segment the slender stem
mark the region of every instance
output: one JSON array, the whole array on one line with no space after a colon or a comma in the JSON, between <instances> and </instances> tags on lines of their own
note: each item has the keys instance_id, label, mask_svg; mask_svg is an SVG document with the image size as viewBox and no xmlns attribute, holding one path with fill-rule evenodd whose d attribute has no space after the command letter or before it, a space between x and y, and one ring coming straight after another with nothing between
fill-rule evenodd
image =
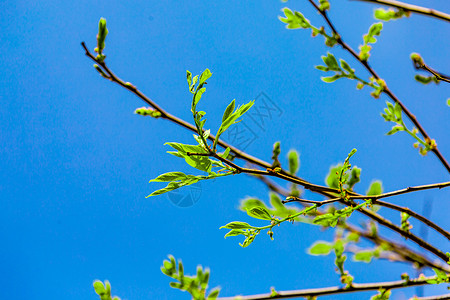
<instances>
[{"instance_id":1,"label":"slender stem","mask_svg":"<svg viewBox=\"0 0 450 300\"><path fill-rule=\"evenodd\" d=\"M350 287L338 287L338 286L322 288L285 291L277 292L275 296L271 293L245 296L223 297L218 298L218 300L258 300L282 299L302 297L315 297L329 295L334 295L354 292L358 292L382 289L394 289L428 284L427 281L436 278L436 275L432 277L428 277L413 279L407 281L403 280L387 282L381 282L362 284L353 283Z\"/></svg>"},{"instance_id":2,"label":"slender stem","mask_svg":"<svg viewBox=\"0 0 450 300\"><path fill-rule=\"evenodd\" d=\"M370 2L372 3L384 5L398 8L411 12L428 16L450 22L450 14L445 13L432 9L424 7L414 5L393 0L358 0L361 1Z\"/></svg>"},{"instance_id":3,"label":"slender stem","mask_svg":"<svg viewBox=\"0 0 450 300\"><path fill-rule=\"evenodd\" d=\"M321 15L329 26L333 33L336 37L338 44L340 45L353 56L356 60L360 62L372 76L376 79L380 79L379 75L371 68L367 61L361 59L357 53L348 45L344 42L333 24L329 18L326 11L322 11L313 0L308 0ZM426 140L431 139L425 130L416 118L398 98L390 90L386 84L383 88L383 92L388 96L395 102L399 104L403 111L408 117L416 127ZM438 158L450 174L450 165L443 156L440 152L437 147L436 147L431 150Z\"/></svg>"},{"instance_id":4,"label":"slender stem","mask_svg":"<svg viewBox=\"0 0 450 300\"><path fill-rule=\"evenodd\" d=\"M380 199L394 196L413 192L422 190L435 189L435 188L440 189L450 186L450 180L449 182L445 182L432 184L417 186L408 187L406 188L378 195L368 196L361 195L355 196L349 196L350 199L369 199L376 200Z\"/></svg>"}]
</instances>

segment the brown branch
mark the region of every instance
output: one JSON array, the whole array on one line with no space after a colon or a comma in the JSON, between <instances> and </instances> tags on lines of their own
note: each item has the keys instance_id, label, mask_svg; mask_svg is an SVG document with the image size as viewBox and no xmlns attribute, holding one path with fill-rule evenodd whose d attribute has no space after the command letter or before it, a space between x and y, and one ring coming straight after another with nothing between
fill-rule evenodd
<instances>
[{"instance_id":1,"label":"brown branch","mask_svg":"<svg viewBox=\"0 0 450 300\"><path fill-rule=\"evenodd\" d=\"M362 1L369 2L377 4L389 6L405 10L406 11L424 15L435 18L450 22L450 14L445 13L432 9L424 7L414 5L393 0L359 0L357 1Z\"/></svg>"},{"instance_id":2,"label":"brown branch","mask_svg":"<svg viewBox=\"0 0 450 300\"><path fill-rule=\"evenodd\" d=\"M360 62L372 76L376 79L381 79L377 73L370 66L367 61L362 60L359 56L350 46L345 43L341 37L325 11L322 11L313 0L308 0L321 15L329 26L335 36L336 36L337 42L340 45L353 56L356 60ZM403 111L423 136L425 140L431 140L431 139L425 130L415 117L407 108L393 93L386 84L383 88L383 93L390 97L394 102L399 104ZM440 152L437 147L433 147L432 151L438 158L450 174L450 165L443 156Z\"/></svg>"},{"instance_id":3,"label":"brown branch","mask_svg":"<svg viewBox=\"0 0 450 300\"><path fill-rule=\"evenodd\" d=\"M373 290L384 289L395 289L428 284L427 280L435 279L436 275L432 277L427 277L415 279L411 279L408 281L403 280L387 282L382 282L363 284L359 284L355 283L351 286L347 288L338 286L322 288L285 291L277 292L277 296L270 293L246 296L222 297L218 298L218 300L259 300L282 299L304 297L315 297L327 295L332 295Z\"/></svg>"}]
</instances>

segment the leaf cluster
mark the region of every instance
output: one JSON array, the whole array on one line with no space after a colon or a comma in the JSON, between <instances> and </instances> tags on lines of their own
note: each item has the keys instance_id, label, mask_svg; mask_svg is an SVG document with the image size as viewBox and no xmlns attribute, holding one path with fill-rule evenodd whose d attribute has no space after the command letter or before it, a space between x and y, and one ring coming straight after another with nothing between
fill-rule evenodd
<instances>
[{"instance_id":1,"label":"leaf cluster","mask_svg":"<svg viewBox=\"0 0 450 300\"><path fill-rule=\"evenodd\" d=\"M197 267L197 271L196 275L189 276L184 274L184 269L181 259L177 263L172 255L169 255L169 260L164 260L161 269L162 273L176 280L175 282L171 282L170 285L172 288L179 289L183 291L187 291L191 295L193 300L213 300L217 298L221 289L215 288L206 295L206 291L208 287L210 272L208 268L204 269L200 266Z\"/></svg>"},{"instance_id":2,"label":"leaf cluster","mask_svg":"<svg viewBox=\"0 0 450 300\"><path fill-rule=\"evenodd\" d=\"M379 8L374 11L374 18L385 22L398 19L404 17L408 17L412 14L410 12L400 8L395 10L391 8L389 9L388 9Z\"/></svg>"},{"instance_id":3,"label":"leaf cluster","mask_svg":"<svg viewBox=\"0 0 450 300\"><path fill-rule=\"evenodd\" d=\"M95 291L99 296L101 300L119 300L121 299L117 296L112 297L111 294L111 286L108 280L104 280L106 281L104 283L99 280L95 280L93 284L93 285Z\"/></svg>"}]
</instances>

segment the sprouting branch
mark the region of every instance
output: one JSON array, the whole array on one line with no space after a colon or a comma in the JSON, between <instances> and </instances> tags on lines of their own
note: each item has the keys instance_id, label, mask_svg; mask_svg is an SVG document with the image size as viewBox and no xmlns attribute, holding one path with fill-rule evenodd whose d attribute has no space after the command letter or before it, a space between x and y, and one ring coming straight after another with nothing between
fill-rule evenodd
<instances>
[{"instance_id":1,"label":"sprouting branch","mask_svg":"<svg viewBox=\"0 0 450 300\"><path fill-rule=\"evenodd\" d=\"M384 289L395 289L428 284L427 281L437 278L434 276L432 277L427 277L415 279L403 280L387 282L382 282L363 284L354 283L349 287L338 287L338 286L322 288L285 291L276 291L276 293L271 293L246 296L222 297L218 298L218 300L232 300L236 299L245 300L259 300L282 299L304 297L315 297L329 295L333 295L356 292Z\"/></svg>"},{"instance_id":2,"label":"sprouting branch","mask_svg":"<svg viewBox=\"0 0 450 300\"><path fill-rule=\"evenodd\" d=\"M312 0L308 0L321 15L329 26L333 33L336 37L337 43L340 45L365 67L368 72L377 80L382 80L379 76L366 60L362 60L359 56L349 45L345 43L335 27L328 16L326 10L321 10L317 4ZM423 136L425 140L432 140L417 119L397 97L393 93L388 87L387 85L384 85L382 91L394 101L394 102L399 104L402 110L408 117L414 125L419 131ZM443 156L440 152L437 147L433 147L432 151L438 158L450 174L450 165Z\"/></svg>"},{"instance_id":3,"label":"sprouting branch","mask_svg":"<svg viewBox=\"0 0 450 300\"><path fill-rule=\"evenodd\" d=\"M424 7L414 5L398 1L392 0L359 0L357 1L362 1L369 2L377 4L389 6L405 10L411 12L428 16L450 22L450 14L445 13L432 9Z\"/></svg>"}]
</instances>

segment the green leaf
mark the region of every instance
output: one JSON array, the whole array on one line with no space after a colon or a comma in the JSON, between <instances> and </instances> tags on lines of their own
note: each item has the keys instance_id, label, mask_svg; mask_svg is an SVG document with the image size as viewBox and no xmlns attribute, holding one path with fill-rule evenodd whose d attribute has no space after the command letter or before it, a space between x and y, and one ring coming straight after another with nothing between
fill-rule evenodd
<instances>
[{"instance_id":1,"label":"green leaf","mask_svg":"<svg viewBox=\"0 0 450 300\"><path fill-rule=\"evenodd\" d=\"M329 77L321 77L321 80L327 83L331 83L342 77L341 75L336 74L336 75Z\"/></svg>"},{"instance_id":2,"label":"green leaf","mask_svg":"<svg viewBox=\"0 0 450 300\"><path fill-rule=\"evenodd\" d=\"M328 67L320 65L315 66L316 69L323 71L330 71L330 69Z\"/></svg>"},{"instance_id":3,"label":"green leaf","mask_svg":"<svg viewBox=\"0 0 450 300\"><path fill-rule=\"evenodd\" d=\"M340 60L340 64L342 68L343 69L349 73L352 74L354 74L355 70L351 68L347 62L345 60L341 59Z\"/></svg>"},{"instance_id":4,"label":"green leaf","mask_svg":"<svg viewBox=\"0 0 450 300\"><path fill-rule=\"evenodd\" d=\"M228 156L230 152L230 148L228 146L225 151L221 154L220 155L222 158L227 159L228 159Z\"/></svg>"},{"instance_id":5,"label":"green leaf","mask_svg":"<svg viewBox=\"0 0 450 300\"><path fill-rule=\"evenodd\" d=\"M313 224L325 226L329 226L333 227L337 225L338 219L339 217L329 213L321 215L320 215L314 218L316 219L313 220Z\"/></svg>"},{"instance_id":6,"label":"green leaf","mask_svg":"<svg viewBox=\"0 0 450 300\"><path fill-rule=\"evenodd\" d=\"M185 186L193 184L199 181L201 179L191 178L189 179L184 180L186 181L178 182L174 181L170 182L169 183L165 188L157 190L152 193L146 197L146 198L163 194L179 188Z\"/></svg>"},{"instance_id":7,"label":"green leaf","mask_svg":"<svg viewBox=\"0 0 450 300\"><path fill-rule=\"evenodd\" d=\"M221 125L216 136L215 144L218 140L221 134L227 130L231 125L237 123L237 119L238 119L253 106L254 102L254 100L252 100L252 101L237 108L236 111L231 114L229 114L227 118L223 120Z\"/></svg>"},{"instance_id":8,"label":"green leaf","mask_svg":"<svg viewBox=\"0 0 450 300\"><path fill-rule=\"evenodd\" d=\"M374 43L377 41L375 37L375 36L379 36L383 27L383 23L379 22L380 23L376 23L372 24L367 35L365 36L365 40L366 44L370 43Z\"/></svg>"},{"instance_id":9,"label":"green leaf","mask_svg":"<svg viewBox=\"0 0 450 300\"><path fill-rule=\"evenodd\" d=\"M433 76L424 76L417 74L416 74L414 78L415 78L415 80L423 84L428 84L432 82L433 80Z\"/></svg>"},{"instance_id":10,"label":"green leaf","mask_svg":"<svg viewBox=\"0 0 450 300\"><path fill-rule=\"evenodd\" d=\"M366 195L370 196L374 196L382 194L383 192L382 182L380 181L373 181L370 186L368 190L366 191Z\"/></svg>"},{"instance_id":11,"label":"green leaf","mask_svg":"<svg viewBox=\"0 0 450 300\"><path fill-rule=\"evenodd\" d=\"M315 255L328 255L331 251L332 250L334 245L330 243L322 241L316 241L308 250L308 254Z\"/></svg>"},{"instance_id":12,"label":"green leaf","mask_svg":"<svg viewBox=\"0 0 450 300\"><path fill-rule=\"evenodd\" d=\"M201 88L195 93L192 104L192 112L194 113L196 111L196 107L202 96L202 95L206 90L206 88Z\"/></svg>"},{"instance_id":13,"label":"green leaf","mask_svg":"<svg viewBox=\"0 0 450 300\"><path fill-rule=\"evenodd\" d=\"M222 122L222 123L227 119L228 119L232 112L234 111L235 107L235 100L233 99L232 101L227 107L223 115Z\"/></svg>"},{"instance_id":14,"label":"green leaf","mask_svg":"<svg viewBox=\"0 0 450 300\"><path fill-rule=\"evenodd\" d=\"M192 83L189 88L190 92L193 93L195 92L195 86L198 81L198 77L200 76L197 75L195 76L194 77Z\"/></svg>"},{"instance_id":15,"label":"green leaf","mask_svg":"<svg viewBox=\"0 0 450 300\"><path fill-rule=\"evenodd\" d=\"M167 182L186 179L187 175L181 172L170 172L158 176L158 177L154 179L149 181L150 182Z\"/></svg>"},{"instance_id":16,"label":"green leaf","mask_svg":"<svg viewBox=\"0 0 450 300\"><path fill-rule=\"evenodd\" d=\"M252 226L247 223L238 221L234 221L229 223L224 226L220 227L219 229L225 228L226 229L248 229L253 228Z\"/></svg>"},{"instance_id":17,"label":"green leaf","mask_svg":"<svg viewBox=\"0 0 450 300\"><path fill-rule=\"evenodd\" d=\"M250 209L247 210L247 214L252 217L260 219L269 220L273 219L272 218L270 214L265 207L259 206L261 207L254 207Z\"/></svg>"},{"instance_id":18,"label":"green leaf","mask_svg":"<svg viewBox=\"0 0 450 300\"><path fill-rule=\"evenodd\" d=\"M279 167L281 166L280 161L279 163L278 157L281 152L280 146L280 142L278 141L279 142L275 142L273 146L273 152L272 157L271 157L273 161L272 166L272 168Z\"/></svg>"},{"instance_id":19,"label":"green leaf","mask_svg":"<svg viewBox=\"0 0 450 300\"><path fill-rule=\"evenodd\" d=\"M229 237L230 236L245 235L246 233L246 231L241 229L232 229L232 230L228 232L225 236L225 238Z\"/></svg>"},{"instance_id":20,"label":"green leaf","mask_svg":"<svg viewBox=\"0 0 450 300\"><path fill-rule=\"evenodd\" d=\"M192 74L191 72L187 70L186 73L187 73L187 77L188 87L190 88L192 84Z\"/></svg>"},{"instance_id":21,"label":"green leaf","mask_svg":"<svg viewBox=\"0 0 450 300\"><path fill-rule=\"evenodd\" d=\"M208 79L212 76L212 74L209 69L205 69L205 71L200 75L199 86L202 86L206 81Z\"/></svg>"},{"instance_id":22,"label":"green leaf","mask_svg":"<svg viewBox=\"0 0 450 300\"><path fill-rule=\"evenodd\" d=\"M240 243L239 245L244 248L249 246L254 240L256 236L254 235L250 235L252 236L248 236L241 245Z\"/></svg>"},{"instance_id":23,"label":"green leaf","mask_svg":"<svg viewBox=\"0 0 450 300\"><path fill-rule=\"evenodd\" d=\"M104 284L99 280L95 280L93 284L94 289L97 294L101 296L102 295L107 292L106 291Z\"/></svg>"},{"instance_id":24,"label":"green leaf","mask_svg":"<svg viewBox=\"0 0 450 300\"><path fill-rule=\"evenodd\" d=\"M351 189L353 188L356 183L360 182L360 180L361 168L353 167L352 171L351 172L350 178L347 182L348 187Z\"/></svg>"},{"instance_id":25,"label":"green leaf","mask_svg":"<svg viewBox=\"0 0 450 300\"><path fill-rule=\"evenodd\" d=\"M327 55L328 56L322 56L322 59L326 65L327 65L330 70L336 71L340 71L340 68L336 59L333 54L328 52Z\"/></svg>"},{"instance_id":26,"label":"green leaf","mask_svg":"<svg viewBox=\"0 0 450 300\"><path fill-rule=\"evenodd\" d=\"M325 179L325 182L328 187L337 189L339 186L339 175L338 175L343 165L341 164L340 164L330 167L330 170Z\"/></svg>"},{"instance_id":27,"label":"green leaf","mask_svg":"<svg viewBox=\"0 0 450 300\"><path fill-rule=\"evenodd\" d=\"M359 251L353 256L353 260L356 261L362 261L367 263L371 262L371 261L373 257L374 256L373 251Z\"/></svg>"},{"instance_id":28,"label":"green leaf","mask_svg":"<svg viewBox=\"0 0 450 300\"><path fill-rule=\"evenodd\" d=\"M295 150L290 150L288 154L289 170L290 174L295 175L297 172L299 168L300 164L299 155L297 151Z\"/></svg>"},{"instance_id":29,"label":"green leaf","mask_svg":"<svg viewBox=\"0 0 450 300\"><path fill-rule=\"evenodd\" d=\"M207 298L207 300L213 300L217 299L217 298L219 295L220 290L218 289L213 289L210 293Z\"/></svg>"},{"instance_id":30,"label":"green leaf","mask_svg":"<svg viewBox=\"0 0 450 300\"><path fill-rule=\"evenodd\" d=\"M402 120L402 109L399 103L397 102L396 101L394 108L394 113L398 121Z\"/></svg>"},{"instance_id":31,"label":"green leaf","mask_svg":"<svg viewBox=\"0 0 450 300\"><path fill-rule=\"evenodd\" d=\"M102 18L99 20L98 29L99 27L97 38L97 45L96 52L100 55L101 55L103 50L105 47L105 40L108 33L108 30L106 26L106 19Z\"/></svg>"},{"instance_id":32,"label":"green leaf","mask_svg":"<svg viewBox=\"0 0 450 300\"><path fill-rule=\"evenodd\" d=\"M180 157L181 155L189 165L195 168L209 173L212 167L212 164L208 156L189 155L186 153L207 153L207 151L202 147L198 145L190 145L172 142L169 142L164 145L168 145L178 151Z\"/></svg>"},{"instance_id":33,"label":"green leaf","mask_svg":"<svg viewBox=\"0 0 450 300\"><path fill-rule=\"evenodd\" d=\"M395 127L394 125L390 131L385 134L387 135L392 135L400 131L404 131L404 127L401 125L395 125Z\"/></svg>"}]
</instances>

